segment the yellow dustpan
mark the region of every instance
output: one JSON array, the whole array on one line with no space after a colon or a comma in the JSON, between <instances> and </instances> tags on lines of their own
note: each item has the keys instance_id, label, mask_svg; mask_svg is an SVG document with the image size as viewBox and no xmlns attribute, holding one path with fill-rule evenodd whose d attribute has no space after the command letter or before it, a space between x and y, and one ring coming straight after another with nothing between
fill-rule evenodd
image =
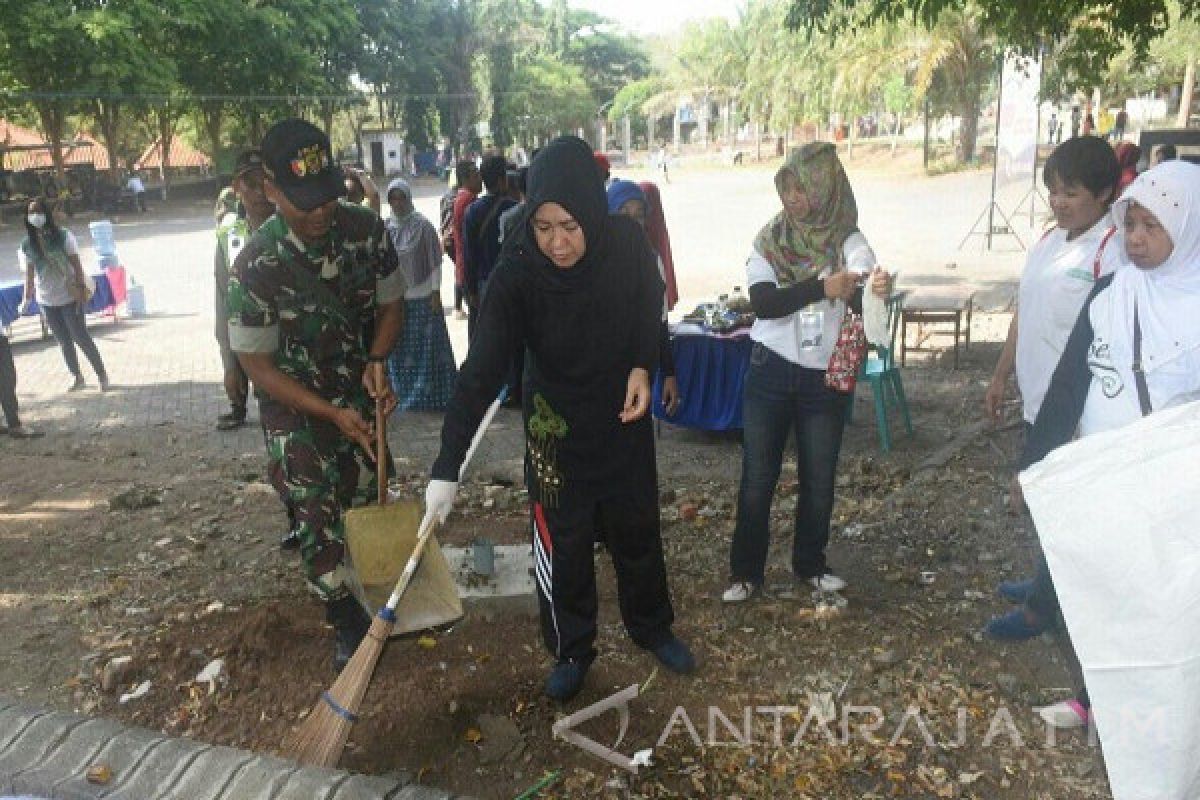
<instances>
[{"instance_id":1,"label":"yellow dustpan","mask_svg":"<svg viewBox=\"0 0 1200 800\"><path fill-rule=\"evenodd\" d=\"M390 594L416 547L422 515L421 503L414 501L388 502L385 452L386 432L381 400L376 407L376 424L379 486L378 505L357 508L347 512L345 520L346 544L356 580L351 580L351 588L369 614L374 615L387 603ZM395 610L396 622L391 635L403 634L451 623L463 617L463 610L455 582L435 537L431 533L419 563Z\"/></svg>"},{"instance_id":2,"label":"yellow dustpan","mask_svg":"<svg viewBox=\"0 0 1200 800\"><path fill-rule=\"evenodd\" d=\"M373 616L385 605L394 586L415 548L422 515L421 503L411 500L353 510L355 525L350 525L351 516L347 515L346 539L351 562L359 584L355 592L365 609ZM415 572L396 609L397 621L391 635L398 635L451 623L463 617L463 609L454 580L435 537L431 535Z\"/></svg>"}]
</instances>

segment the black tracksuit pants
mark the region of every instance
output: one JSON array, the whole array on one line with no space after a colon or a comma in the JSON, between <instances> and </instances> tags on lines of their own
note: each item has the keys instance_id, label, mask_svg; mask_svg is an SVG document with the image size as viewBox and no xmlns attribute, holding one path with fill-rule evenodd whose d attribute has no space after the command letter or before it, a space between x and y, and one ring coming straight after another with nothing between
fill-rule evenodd
<instances>
[{"instance_id":1,"label":"black tracksuit pants","mask_svg":"<svg viewBox=\"0 0 1200 800\"><path fill-rule=\"evenodd\" d=\"M534 555L542 636L548 650L558 659L589 661L595 656L594 646L598 605L593 557L597 530L601 531L614 564L621 616L634 644L650 649L670 639L673 619L660 534L659 511L655 491L634 493L577 488L559 493L552 508L535 501L531 509Z\"/></svg>"}]
</instances>

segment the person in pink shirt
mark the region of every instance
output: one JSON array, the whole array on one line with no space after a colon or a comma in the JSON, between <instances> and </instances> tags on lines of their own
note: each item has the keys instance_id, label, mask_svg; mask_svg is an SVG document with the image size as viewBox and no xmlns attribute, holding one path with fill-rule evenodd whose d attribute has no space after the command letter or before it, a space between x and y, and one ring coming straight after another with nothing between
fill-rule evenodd
<instances>
[{"instance_id":1,"label":"person in pink shirt","mask_svg":"<svg viewBox=\"0 0 1200 800\"><path fill-rule=\"evenodd\" d=\"M452 225L454 244L455 282L455 308L461 310L461 302L465 298L466 272L466 260L464 246L464 221L467 210L482 190L482 179L477 166L473 161L465 160L456 164L456 178L459 189L454 201L452 217Z\"/></svg>"}]
</instances>

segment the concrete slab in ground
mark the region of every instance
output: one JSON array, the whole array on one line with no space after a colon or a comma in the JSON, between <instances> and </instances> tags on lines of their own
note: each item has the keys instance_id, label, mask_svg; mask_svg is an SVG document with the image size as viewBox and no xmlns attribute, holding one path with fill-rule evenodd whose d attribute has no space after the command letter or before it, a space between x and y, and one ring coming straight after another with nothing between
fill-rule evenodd
<instances>
[{"instance_id":1,"label":"concrete slab in ground","mask_svg":"<svg viewBox=\"0 0 1200 800\"><path fill-rule=\"evenodd\" d=\"M487 607L515 612L536 613L536 602L534 580L532 548L527 544L501 545L494 547L494 574L488 577L480 575L474 571L475 558L472 548L444 547L443 552L465 605L474 608Z\"/></svg>"}]
</instances>

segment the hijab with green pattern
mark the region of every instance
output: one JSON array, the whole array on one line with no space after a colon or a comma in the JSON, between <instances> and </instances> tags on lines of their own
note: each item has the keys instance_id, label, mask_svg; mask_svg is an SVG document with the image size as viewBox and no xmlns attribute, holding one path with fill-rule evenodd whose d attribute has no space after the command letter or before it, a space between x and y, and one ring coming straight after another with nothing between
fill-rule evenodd
<instances>
[{"instance_id":1,"label":"hijab with green pattern","mask_svg":"<svg viewBox=\"0 0 1200 800\"><path fill-rule=\"evenodd\" d=\"M849 235L857 229L857 208L852 189L833 145L826 142L813 142L794 149L775 177L775 185L782 198L784 176L790 173L801 186L809 201L812 210L804 220L793 220L783 209L760 232L754 242L754 249L771 264L781 286L789 286L811 278L827 267L836 268L840 260L840 249Z\"/></svg>"}]
</instances>

